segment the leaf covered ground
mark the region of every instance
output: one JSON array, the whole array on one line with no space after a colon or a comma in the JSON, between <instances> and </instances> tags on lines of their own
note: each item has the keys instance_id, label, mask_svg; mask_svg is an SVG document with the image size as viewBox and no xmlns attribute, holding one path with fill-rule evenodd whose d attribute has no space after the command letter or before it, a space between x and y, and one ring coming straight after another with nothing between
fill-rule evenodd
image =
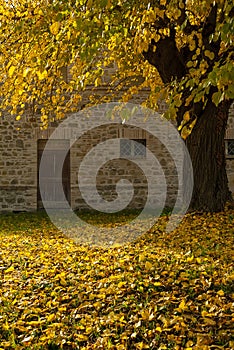
<instances>
[{"instance_id":1,"label":"leaf covered ground","mask_svg":"<svg viewBox=\"0 0 234 350\"><path fill-rule=\"evenodd\" d=\"M178 228L169 234L164 233L167 216L162 216L152 230L131 244L108 249L79 245L59 232L50 222L44 214L22 214L0 215L0 349L111 349L115 350L134 349L194 349L198 350L215 349L234 349L233 333L234 317L234 289L233 252L234 212L229 210L216 214L187 214Z\"/></svg>"}]
</instances>

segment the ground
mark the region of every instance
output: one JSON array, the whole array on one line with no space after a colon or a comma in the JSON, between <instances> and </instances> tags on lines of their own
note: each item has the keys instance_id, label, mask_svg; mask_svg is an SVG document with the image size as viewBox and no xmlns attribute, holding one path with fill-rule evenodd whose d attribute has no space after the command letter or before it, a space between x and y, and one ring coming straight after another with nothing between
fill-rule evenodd
<instances>
[{"instance_id":1,"label":"ground","mask_svg":"<svg viewBox=\"0 0 234 350\"><path fill-rule=\"evenodd\" d=\"M109 249L79 245L59 232L43 213L4 214L0 216L0 349L114 349L118 350L131 349L188 349L204 350L211 349L234 349L234 343L231 337L234 320L234 288L233 255L234 211L229 209L224 212L213 214L187 214L177 229L168 234L164 233L167 215L161 217L153 229L133 243ZM101 216L94 219L98 222L104 224ZM127 218L118 217L119 223ZM89 217L90 222L95 217Z\"/></svg>"}]
</instances>

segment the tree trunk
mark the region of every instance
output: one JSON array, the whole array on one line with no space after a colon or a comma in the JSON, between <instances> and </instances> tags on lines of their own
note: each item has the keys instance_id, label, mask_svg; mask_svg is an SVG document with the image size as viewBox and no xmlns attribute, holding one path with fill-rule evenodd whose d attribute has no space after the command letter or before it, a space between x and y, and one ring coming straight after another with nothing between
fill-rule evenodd
<instances>
[{"instance_id":1,"label":"tree trunk","mask_svg":"<svg viewBox=\"0 0 234 350\"><path fill-rule=\"evenodd\" d=\"M230 104L224 101L217 107L211 102L208 103L205 109L199 118L191 134L186 141L186 144L192 161L194 177L194 186L192 198L190 206L190 210L215 212L223 210L226 202L232 199L231 194L228 188L228 181L226 172L225 141L224 141Z\"/></svg>"},{"instance_id":2,"label":"tree trunk","mask_svg":"<svg viewBox=\"0 0 234 350\"><path fill-rule=\"evenodd\" d=\"M231 193L228 188L228 181L226 171L225 144L225 134L231 101L222 101L217 108L212 102L212 93L218 90L214 87L211 87L206 107L204 108L203 102L194 103L192 100L188 107L184 103L179 107L177 115L177 123L180 125L185 112L192 110L197 119L196 123L186 142L187 147L192 161L194 178L194 186L192 198L190 206L190 210L213 212L222 211L227 201L232 201ZM186 64L193 53L188 49L186 54L178 50L175 40L175 31L171 30L170 37L162 38L156 43L152 40L147 51L143 53L144 58L157 69L163 82L167 84L176 79L179 81L185 76L187 71ZM209 16L208 16L203 28L203 39L207 49L210 49L210 35L214 30L216 22L216 16L217 6L213 6ZM190 94L190 88L185 88L181 101L185 101L186 95ZM213 44L212 49L216 55L219 50L219 41L217 44ZM186 169L184 182L185 187L191 185L186 182ZM212 70L212 64L208 69L207 74Z\"/></svg>"}]
</instances>

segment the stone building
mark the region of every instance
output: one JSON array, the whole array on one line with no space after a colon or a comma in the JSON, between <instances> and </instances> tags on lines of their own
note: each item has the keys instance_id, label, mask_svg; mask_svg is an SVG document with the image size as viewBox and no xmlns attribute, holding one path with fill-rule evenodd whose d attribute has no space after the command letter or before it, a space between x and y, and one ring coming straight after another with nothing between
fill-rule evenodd
<instances>
[{"instance_id":1,"label":"stone building","mask_svg":"<svg viewBox=\"0 0 234 350\"><path fill-rule=\"evenodd\" d=\"M96 183L97 191L104 200L110 201L116 198L116 185L120 179L124 178L132 182L134 190L134 196L126 208L142 208L145 204L148 194L147 179L140 167L134 164L134 160L138 159L138 164L142 164L142 168L148 170L156 181L156 188L155 197L161 204L163 194L159 187L163 182L162 171L166 180L167 190L165 201L166 206L173 207L175 203L179 186L174 161L170 156L165 146L152 136L149 132L136 127L130 127L124 124L111 122L106 126L99 126L83 134L80 139L71 146L69 137L62 136L54 139L50 145L51 149L47 153L48 164L53 164L45 179L45 186L41 186L44 198L59 208L63 206L64 198L57 189L61 176L57 171L64 153L64 149L68 150L62 169L62 183L65 196L70 205L74 209L87 209L96 203L86 204L80 191L77 172L84 156L91 148L108 139L118 139L117 153L112 155L115 159L109 160L98 169ZM34 211L43 207L41 195L39 188L39 169L42 155L47 141L58 126L51 124L47 130L41 130L35 118L26 115L18 122L13 116L3 115L0 119L0 211ZM234 194L234 109L232 105L226 137L227 169L230 189ZM148 149L156 156L160 164L161 172L151 168L151 161L148 157ZM83 174L88 189L95 169L96 163ZM142 93L134 102L138 104L146 97ZM166 107L162 105L159 113ZM182 166L182 159L179 165ZM173 140L169 141L173 144Z\"/></svg>"}]
</instances>

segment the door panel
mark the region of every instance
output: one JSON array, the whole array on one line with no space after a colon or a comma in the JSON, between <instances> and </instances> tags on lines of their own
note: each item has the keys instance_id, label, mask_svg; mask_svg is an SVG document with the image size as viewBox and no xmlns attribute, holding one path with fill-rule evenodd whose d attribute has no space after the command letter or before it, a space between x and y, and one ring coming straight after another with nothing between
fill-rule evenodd
<instances>
[{"instance_id":1,"label":"door panel","mask_svg":"<svg viewBox=\"0 0 234 350\"><path fill-rule=\"evenodd\" d=\"M50 149L43 154L43 152L46 144L46 140L39 140L38 143L38 208L43 208L42 197L46 203L46 207L50 206L53 208L63 208L67 200L70 204L70 152L66 153L69 148L69 141L59 140L50 141ZM62 181L63 191L61 191L61 177ZM39 184L39 170L40 172L40 187ZM43 155L43 162L41 162L42 156ZM39 167L42 163L42 168ZM64 157L65 159L64 164L63 161Z\"/></svg>"}]
</instances>

